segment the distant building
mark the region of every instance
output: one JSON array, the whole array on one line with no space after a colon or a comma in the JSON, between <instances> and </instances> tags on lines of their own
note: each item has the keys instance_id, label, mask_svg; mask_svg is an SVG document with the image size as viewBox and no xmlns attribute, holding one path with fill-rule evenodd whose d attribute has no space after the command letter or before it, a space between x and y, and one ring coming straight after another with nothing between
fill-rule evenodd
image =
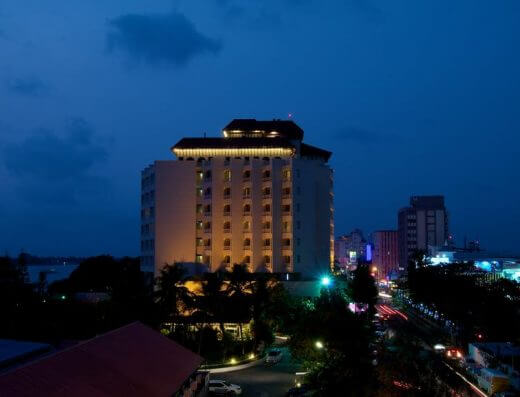
<instances>
[{"instance_id":1,"label":"distant building","mask_svg":"<svg viewBox=\"0 0 520 397\"><path fill-rule=\"evenodd\" d=\"M360 261L366 261L367 246L367 242L364 237L362 231L359 229L355 229L349 234L340 236L336 238L334 246L335 260L340 266L355 265Z\"/></svg>"},{"instance_id":2,"label":"distant building","mask_svg":"<svg viewBox=\"0 0 520 397\"><path fill-rule=\"evenodd\" d=\"M0 376L0 394L11 397L34 396L60 397L65 396L86 397L123 396L127 397L140 396L165 396L199 397L207 394L208 373L197 371L204 359L159 333L139 323L133 323L61 351L41 357L37 360L14 368Z\"/></svg>"},{"instance_id":3,"label":"distant building","mask_svg":"<svg viewBox=\"0 0 520 397\"><path fill-rule=\"evenodd\" d=\"M333 260L333 211L332 170L328 164L331 152L303 143L303 130L291 120L258 121L253 119L235 119L223 129L221 138L183 138L171 148L177 160L157 161L141 172L141 266L154 266L156 274L168 262L193 262L205 264L210 271L230 270L234 264L245 264L250 272L300 273L305 277L317 277L331 268Z\"/></svg>"},{"instance_id":4,"label":"distant building","mask_svg":"<svg viewBox=\"0 0 520 397\"><path fill-rule=\"evenodd\" d=\"M397 274L399 266L398 232L394 230L383 230L373 232L373 244L374 246L372 263L378 270L380 278L387 278Z\"/></svg>"},{"instance_id":5,"label":"distant building","mask_svg":"<svg viewBox=\"0 0 520 397\"><path fill-rule=\"evenodd\" d=\"M422 250L427 251L429 246L441 246L447 243L449 238L448 215L444 202L444 196L412 196L410 199L410 206L400 209L398 213L398 233L399 255L399 267L406 267L408 263L408 259L413 252L417 250Z\"/></svg>"}]
</instances>

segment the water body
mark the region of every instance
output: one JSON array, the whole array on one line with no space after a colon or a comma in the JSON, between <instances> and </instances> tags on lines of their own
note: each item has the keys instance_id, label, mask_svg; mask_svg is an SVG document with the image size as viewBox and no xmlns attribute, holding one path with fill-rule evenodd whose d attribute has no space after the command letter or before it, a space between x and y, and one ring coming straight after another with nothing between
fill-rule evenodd
<instances>
[{"instance_id":1,"label":"water body","mask_svg":"<svg viewBox=\"0 0 520 397\"><path fill-rule=\"evenodd\" d=\"M39 276L40 272L45 272L47 277L47 284L60 280L67 279L70 275L79 265L77 264L51 264L47 265L43 264L39 265L27 265L29 280L31 283L35 283L39 281Z\"/></svg>"}]
</instances>

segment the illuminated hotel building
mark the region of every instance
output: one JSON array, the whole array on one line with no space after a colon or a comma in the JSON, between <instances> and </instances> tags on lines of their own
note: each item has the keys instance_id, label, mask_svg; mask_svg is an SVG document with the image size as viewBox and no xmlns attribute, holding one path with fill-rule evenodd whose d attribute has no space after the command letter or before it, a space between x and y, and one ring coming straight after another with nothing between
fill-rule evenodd
<instances>
[{"instance_id":1,"label":"illuminated hotel building","mask_svg":"<svg viewBox=\"0 0 520 397\"><path fill-rule=\"evenodd\" d=\"M448 213L444 204L444 196L412 196L410 199L410 206L400 209L398 215L398 233L399 255L399 267L407 268L409 258L415 250L422 250L427 252L429 247L445 245L449 238L448 227Z\"/></svg>"},{"instance_id":2,"label":"illuminated hotel building","mask_svg":"<svg viewBox=\"0 0 520 397\"><path fill-rule=\"evenodd\" d=\"M142 171L141 246L141 263L145 266L154 266L156 273L167 262L201 263L211 271L232 268L233 264L245 264L250 272L300 273L305 277L316 277L330 269L333 259L333 207L332 170L327 163L331 155L328 151L302 143L303 131L292 121L259 121L252 119L235 119L223 129L221 138L183 138L171 148L177 160L157 161Z\"/></svg>"}]
</instances>

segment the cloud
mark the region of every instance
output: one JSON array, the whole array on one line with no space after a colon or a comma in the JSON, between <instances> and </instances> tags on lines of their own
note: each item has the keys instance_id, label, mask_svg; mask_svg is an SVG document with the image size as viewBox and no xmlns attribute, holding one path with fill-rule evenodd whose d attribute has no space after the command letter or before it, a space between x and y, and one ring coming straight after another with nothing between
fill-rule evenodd
<instances>
[{"instance_id":1,"label":"cloud","mask_svg":"<svg viewBox=\"0 0 520 397\"><path fill-rule=\"evenodd\" d=\"M378 131L370 130L352 126L340 130L336 133L335 137L340 140L347 141L354 143L366 145L372 144L385 143L400 142L403 138L399 135L391 133L382 133Z\"/></svg>"},{"instance_id":2,"label":"cloud","mask_svg":"<svg viewBox=\"0 0 520 397\"><path fill-rule=\"evenodd\" d=\"M107 35L108 50L111 52L120 51L137 60L146 62L153 65L164 64L180 67L185 65L196 56L206 53L217 54L221 48L221 44L217 41L205 36L196 29L195 25L182 14L175 12L167 14L151 14L147 15L133 14L123 15L109 21L109 25L111 29Z\"/></svg>"},{"instance_id":3,"label":"cloud","mask_svg":"<svg viewBox=\"0 0 520 397\"><path fill-rule=\"evenodd\" d=\"M56 204L75 203L79 197L88 197L98 194L102 194L107 188L108 183L106 179L92 174L93 167L106 161L109 153L104 146L94 142L94 133L91 127L82 119L75 119L70 123L65 137L61 137L48 130L40 130L19 143L6 144L1 152L5 168L10 176L15 179L17 193L28 201Z\"/></svg>"},{"instance_id":4,"label":"cloud","mask_svg":"<svg viewBox=\"0 0 520 397\"><path fill-rule=\"evenodd\" d=\"M14 93L26 96L33 96L38 97L43 95L48 92L48 86L38 78L33 78L19 78L13 79L7 82L7 87L8 91Z\"/></svg>"}]
</instances>

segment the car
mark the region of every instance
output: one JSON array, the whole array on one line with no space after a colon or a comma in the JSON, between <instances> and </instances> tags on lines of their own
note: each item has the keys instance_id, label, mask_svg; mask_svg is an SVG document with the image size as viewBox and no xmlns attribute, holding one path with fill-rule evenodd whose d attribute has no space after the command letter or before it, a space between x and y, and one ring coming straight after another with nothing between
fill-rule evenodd
<instances>
[{"instance_id":1,"label":"car","mask_svg":"<svg viewBox=\"0 0 520 397\"><path fill-rule=\"evenodd\" d=\"M274 349L270 351L269 351L266 357L266 358L265 362L269 364L273 364L277 363L281 361L283 355L281 350L279 349Z\"/></svg>"},{"instance_id":2,"label":"car","mask_svg":"<svg viewBox=\"0 0 520 397\"><path fill-rule=\"evenodd\" d=\"M223 380L209 380L209 392L218 395L239 395L243 392L239 385L233 384Z\"/></svg>"}]
</instances>

